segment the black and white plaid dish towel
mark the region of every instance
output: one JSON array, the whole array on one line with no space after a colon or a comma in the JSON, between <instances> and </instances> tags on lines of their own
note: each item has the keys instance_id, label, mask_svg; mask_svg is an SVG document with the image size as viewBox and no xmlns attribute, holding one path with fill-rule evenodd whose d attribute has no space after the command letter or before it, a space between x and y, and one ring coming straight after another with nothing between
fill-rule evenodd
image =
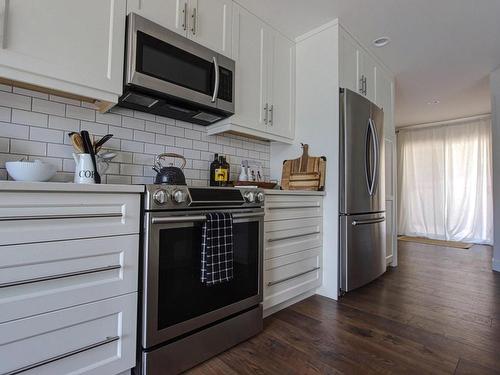
<instances>
[{"instance_id":1,"label":"black and white plaid dish towel","mask_svg":"<svg viewBox=\"0 0 500 375\"><path fill-rule=\"evenodd\" d=\"M233 219L231 213L219 213L215 212L206 214L206 221L203 225L202 232L201 275L201 282L206 285L214 285L229 281L233 278Z\"/></svg>"}]
</instances>

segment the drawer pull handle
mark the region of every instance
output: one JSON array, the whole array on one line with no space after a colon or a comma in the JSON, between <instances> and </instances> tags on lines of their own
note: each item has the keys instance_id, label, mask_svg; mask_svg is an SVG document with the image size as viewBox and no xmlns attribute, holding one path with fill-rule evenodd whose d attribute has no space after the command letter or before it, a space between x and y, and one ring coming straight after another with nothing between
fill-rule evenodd
<instances>
[{"instance_id":1,"label":"drawer pull handle","mask_svg":"<svg viewBox=\"0 0 500 375\"><path fill-rule=\"evenodd\" d=\"M56 361L61 360L74 355L96 348L119 340L121 338L118 336L114 336L112 337L107 337L106 339L69 352L44 360L23 367L3 374L1 375L14 375L37 368Z\"/></svg>"},{"instance_id":2,"label":"drawer pull handle","mask_svg":"<svg viewBox=\"0 0 500 375\"><path fill-rule=\"evenodd\" d=\"M102 272L119 269L123 266L119 265L112 265L108 266L95 268L84 270L65 273L47 276L16 281L10 282L0 283L0 288L10 287L33 283L46 281L64 278L83 275L94 273Z\"/></svg>"},{"instance_id":3,"label":"drawer pull handle","mask_svg":"<svg viewBox=\"0 0 500 375\"><path fill-rule=\"evenodd\" d=\"M0 217L0 221L8 221L29 220L34 220L57 219L66 219L97 218L108 218L121 217L124 215L121 213L104 213L100 214L77 214L55 215L46 215L24 216L12 216Z\"/></svg>"},{"instance_id":4,"label":"drawer pull handle","mask_svg":"<svg viewBox=\"0 0 500 375\"><path fill-rule=\"evenodd\" d=\"M266 207L270 210L285 209L298 209L315 208L319 208L321 204L317 203L315 204L300 205L290 206L270 206Z\"/></svg>"},{"instance_id":5,"label":"drawer pull handle","mask_svg":"<svg viewBox=\"0 0 500 375\"><path fill-rule=\"evenodd\" d=\"M297 278L306 274L316 271L320 269L320 267L316 267L314 268L300 273L292 276L275 281L269 282L266 284L269 286L273 286L277 284L282 283L286 281L288 281L292 279Z\"/></svg>"},{"instance_id":6,"label":"drawer pull handle","mask_svg":"<svg viewBox=\"0 0 500 375\"><path fill-rule=\"evenodd\" d=\"M301 237L315 234L319 234L321 232L318 230L316 231L308 232L304 233L287 236L274 238L270 238L269 237L268 242L274 242L289 239Z\"/></svg>"},{"instance_id":7,"label":"drawer pull handle","mask_svg":"<svg viewBox=\"0 0 500 375\"><path fill-rule=\"evenodd\" d=\"M365 225L380 223L385 221L385 217L380 217L380 218L365 220L356 220L352 222L352 226Z\"/></svg>"}]
</instances>

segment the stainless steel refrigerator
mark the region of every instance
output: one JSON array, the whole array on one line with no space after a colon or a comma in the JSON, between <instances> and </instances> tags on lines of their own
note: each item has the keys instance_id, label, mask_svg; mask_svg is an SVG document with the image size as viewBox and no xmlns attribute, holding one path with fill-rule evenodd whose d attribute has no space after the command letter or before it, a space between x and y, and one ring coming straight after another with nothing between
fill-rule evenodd
<instances>
[{"instance_id":1,"label":"stainless steel refrigerator","mask_svg":"<svg viewBox=\"0 0 500 375\"><path fill-rule=\"evenodd\" d=\"M340 89L340 200L339 204L340 220L340 282L341 294L363 286L383 274L386 270L386 241L384 168L383 111L364 97L352 91L345 89Z\"/></svg>"}]
</instances>

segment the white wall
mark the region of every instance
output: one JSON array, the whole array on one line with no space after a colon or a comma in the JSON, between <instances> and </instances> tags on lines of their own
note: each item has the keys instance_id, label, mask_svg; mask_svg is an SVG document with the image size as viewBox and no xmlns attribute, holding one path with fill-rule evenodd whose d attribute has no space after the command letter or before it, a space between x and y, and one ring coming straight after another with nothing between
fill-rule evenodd
<instances>
[{"instance_id":1,"label":"white wall","mask_svg":"<svg viewBox=\"0 0 500 375\"><path fill-rule=\"evenodd\" d=\"M338 35L338 25L336 21L311 32L297 40L296 53L296 135L294 145L286 145L275 143L271 143L271 178L276 179L281 179L282 164L283 160L296 158L301 155L300 142L309 144L309 152L312 156L327 156L326 184L326 195L324 201L324 219L323 284L317 293L337 300L338 294L338 191L339 172L338 168L339 134Z\"/></svg>"},{"instance_id":2,"label":"white wall","mask_svg":"<svg viewBox=\"0 0 500 375\"><path fill-rule=\"evenodd\" d=\"M500 272L500 68L490 75L490 86L492 102L492 132L493 154L493 182L494 222L494 242L493 269Z\"/></svg>"}]
</instances>

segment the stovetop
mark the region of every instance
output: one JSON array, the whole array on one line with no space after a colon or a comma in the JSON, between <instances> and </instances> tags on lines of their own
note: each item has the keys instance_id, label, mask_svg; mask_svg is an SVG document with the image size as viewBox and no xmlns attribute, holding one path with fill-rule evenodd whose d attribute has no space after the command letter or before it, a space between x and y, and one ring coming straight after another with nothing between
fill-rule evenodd
<instances>
[{"instance_id":1,"label":"stovetop","mask_svg":"<svg viewBox=\"0 0 500 375\"><path fill-rule=\"evenodd\" d=\"M168 210L179 210L207 208L257 208L263 206L265 196L262 189L247 187L196 187L176 185L152 184L145 186L146 190L145 196L144 207L145 211Z\"/></svg>"}]
</instances>

